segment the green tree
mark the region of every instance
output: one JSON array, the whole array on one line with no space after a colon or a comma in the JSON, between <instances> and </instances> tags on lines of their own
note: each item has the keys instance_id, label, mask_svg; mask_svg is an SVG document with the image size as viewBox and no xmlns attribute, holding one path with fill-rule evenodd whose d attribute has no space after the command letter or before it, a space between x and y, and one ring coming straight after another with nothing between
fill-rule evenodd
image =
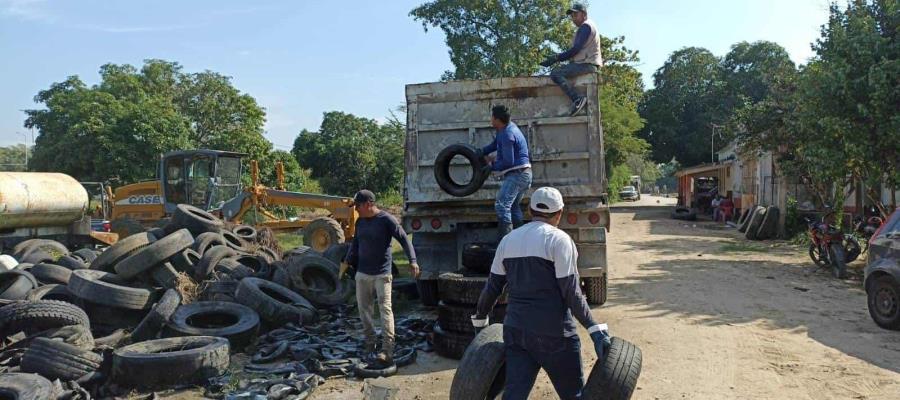
<instances>
[{"instance_id":1,"label":"green tree","mask_svg":"<svg viewBox=\"0 0 900 400\"><path fill-rule=\"evenodd\" d=\"M0 147L0 171L8 172L25 171L26 167L25 160L26 156L25 152L26 146L23 144L17 144L5 147ZM29 157L31 157L31 147L28 149Z\"/></svg>"}]
</instances>

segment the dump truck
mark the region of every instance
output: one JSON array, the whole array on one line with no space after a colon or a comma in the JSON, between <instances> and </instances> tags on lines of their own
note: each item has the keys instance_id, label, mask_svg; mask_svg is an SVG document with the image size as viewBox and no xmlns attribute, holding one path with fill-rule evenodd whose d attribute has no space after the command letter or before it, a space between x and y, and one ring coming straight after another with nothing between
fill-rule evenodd
<instances>
[{"instance_id":1,"label":"dump truck","mask_svg":"<svg viewBox=\"0 0 900 400\"><path fill-rule=\"evenodd\" d=\"M71 176L59 173L17 172L0 172L0 250L12 248L15 244L30 239L38 238L55 240L70 247L76 247L114 244L118 238L117 234L92 231L89 196L84 187Z\"/></svg>"},{"instance_id":2,"label":"dump truck","mask_svg":"<svg viewBox=\"0 0 900 400\"><path fill-rule=\"evenodd\" d=\"M577 90L586 95L589 101L580 115L568 116L571 100L547 77L526 77L416 84L406 86L407 112L407 132L405 146L404 212L403 226L411 235L422 271L420 279L428 285L442 273L461 269L463 247L471 243L495 241L497 222L494 204L500 181L490 178L482 188L469 196L455 197L440 189L434 174L436 156L447 146L461 142L482 148L493 140L495 131L490 125L491 107L503 104L510 109L513 122L519 126L528 141L534 183L522 202L525 208L532 191L543 186L553 186L562 192L566 205L560 227L574 239L579 253L578 266L584 290L591 304L603 304L606 298L607 276L606 242L610 226L602 126L599 105L599 78L592 73L573 80ZM450 173L454 181L464 182L472 178L472 167L466 162L453 160Z\"/></svg>"}]
</instances>

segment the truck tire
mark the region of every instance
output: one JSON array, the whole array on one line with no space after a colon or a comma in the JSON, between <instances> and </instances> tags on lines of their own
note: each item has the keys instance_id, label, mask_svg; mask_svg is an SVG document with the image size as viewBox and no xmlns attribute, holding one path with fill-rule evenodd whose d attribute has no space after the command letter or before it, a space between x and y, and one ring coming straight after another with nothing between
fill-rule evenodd
<instances>
[{"instance_id":1,"label":"truck tire","mask_svg":"<svg viewBox=\"0 0 900 400\"><path fill-rule=\"evenodd\" d=\"M0 307L0 337L5 337L23 331L28 335L49 329L73 325L82 325L89 328L90 324L87 314L80 308L70 303L48 300L39 300L35 301L21 301Z\"/></svg>"},{"instance_id":2,"label":"truck tire","mask_svg":"<svg viewBox=\"0 0 900 400\"><path fill-rule=\"evenodd\" d=\"M47 379L59 379L63 381L74 381L88 374L98 370L103 361L103 357L90 351L59 341L47 338L36 338L25 352L22 358L20 366L22 371L39 374Z\"/></svg>"},{"instance_id":3,"label":"truck tire","mask_svg":"<svg viewBox=\"0 0 900 400\"><path fill-rule=\"evenodd\" d=\"M194 265L193 276L198 281L206 280L215 270L215 267L224 259L237 256L238 252L226 245L217 245L205 251L201 259Z\"/></svg>"},{"instance_id":4,"label":"truck tire","mask_svg":"<svg viewBox=\"0 0 900 400\"><path fill-rule=\"evenodd\" d=\"M492 243L469 243L464 246L462 252L462 265L470 270L481 273L488 274L490 271L496 251L496 244Z\"/></svg>"},{"instance_id":5,"label":"truck tire","mask_svg":"<svg viewBox=\"0 0 900 400\"><path fill-rule=\"evenodd\" d=\"M474 338L465 351L454 375L451 385L449 400L473 400L494 399L498 397L503 390L505 383L505 350L502 324L492 324L485 328Z\"/></svg>"},{"instance_id":6,"label":"truck tire","mask_svg":"<svg viewBox=\"0 0 900 400\"><path fill-rule=\"evenodd\" d=\"M59 258L55 263L55 265L58 265L70 270L83 269L88 269L88 264L80 258L72 255L66 255Z\"/></svg>"},{"instance_id":7,"label":"truck tire","mask_svg":"<svg viewBox=\"0 0 900 400\"><path fill-rule=\"evenodd\" d=\"M115 265L115 270L119 276L125 279L130 279L151 268L161 264L173 256L184 250L192 245L195 240L187 229L182 229L156 241Z\"/></svg>"},{"instance_id":8,"label":"truck tire","mask_svg":"<svg viewBox=\"0 0 900 400\"><path fill-rule=\"evenodd\" d=\"M60 284L67 285L73 271L58 265L42 263L43 264L37 264L30 268L29 272L42 284Z\"/></svg>"},{"instance_id":9,"label":"truck tire","mask_svg":"<svg viewBox=\"0 0 900 400\"><path fill-rule=\"evenodd\" d=\"M287 263L286 270L290 277L293 288L312 303L321 306L332 306L345 304L351 290L347 283L338 278L338 266L328 259L322 256L310 254L290 259Z\"/></svg>"},{"instance_id":10,"label":"truck tire","mask_svg":"<svg viewBox=\"0 0 900 400\"><path fill-rule=\"evenodd\" d=\"M590 305L602 305L606 303L608 290L608 277L605 273L598 277L582 278L583 284L582 288L587 300Z\"/></svg>"},{"instance_id":11,"label":"truck tire","mask_svg":"<svg viewBox=\"0 0 900 400\"><path fill-rule=\"evenodd\" d=\"M316 314L316 310L311 303L300 295L283 286L267 281L256 278L245 278L239 282L235 295L236 301L256 311L263 320L276 324L281 324L292 322L301 325L314 321Z\"/></svg>"},{"instance_id":12,"label":"truck tire","mask_svg":"<svg viewBox=\"0 0 900 400\"><path fill-rule=\"evenodd\" d=\"M117 242L108 248L103 252L92 262L90 266L92 270L99 270L107 272L112 272L115 265L143 248L148 246L157 240L154 236L148 233L139 233L127 237Z\"/></svg>"},{"instance_id":13,"label":"truck tire","mask_svg":"<svg viewBox=\"0 0 900 400\"><path fill-rule=\"evenodd\" d=\"M777 207L771 206L766 209L765 215L757 233L757 240L764 240L774 238L777 234L777 227L780 211Z\"/></svg>"},{"instance_id":14,"label":"truck tire","mask_svg":"<svg viewBox=\"0 0 900 400\"><path fill-rule=\"evenodd\" d=\"M741 224L739 226L738 231L741 233L746 233L747 230L753 217L757 210L757 207L753 207L747 211L746 214L746 218L742 220Z\"/></svg>"},{"instance_id":15,"label":"truck tire","mask_svg":"<svg viewBox=\"0 0 900 400\"><path fill-rule=\"evenodd\" d=\"M593 367L583 391L583 398L587 400L626 400L630 399L637 385L637 381L641 372L642 364L642 352L638 347L627 341L614 336L606 357L602 362L597 362Z\"/></svg>"},{"instance_id":16,"label":"truck tire","mask_svg":"<svg viewBox=\"0 0 900 400\"><path fill-rule=\"evenodd\" d=\"M232 230L232 232L245 241L253 243L257 242L258 235L257 231L254 227L247 225L236 225Z\"/></svg>"},{"instance_id":17,"label":"truck tire","mask_svg":"<svg viewBox=\"0 0 900 400\"><path fill-rule=\"evenodd\" d=\"M475 336L474 334L452 332L444 329L439 324L435 324L433 342L435 351L440 355L444 357L458 360L461 359L467 347L473 340Z\"/></svg>"},{"instance_id":18,"label":"truck tire","mask_svg":"<svg viewBox=\"0 0 900 400\"><path fill-rule=\"evenodd\" d=\"M208 379L222 375L227 371L229 364L229 345L227 339L207 336L191 336L153 340L134 344L117 349L113 354L111 377L112 382L124 387L148 389L203 382Z\"/></svg>"},{"instance_id":19,"label":"truck tire","mask_svg":"<svg viewBox=\"0 0 900 400\"><path fill-rule=\"evenodd\" d=\"M188 248L172 257L169 261L178 272L192 273L195 265L199 262L202 257L199 253L192 249Z\"/></svg>"},{"instance_id":20,"label":"truck tire","mask_svg":"<svg viewBox=\"0 0 900 400\"><path fill-rule=\"evenodd\" d=\"M339 266L345 260L350 248L350 243L341 243L330 246L322 255L334 263Z\"/></svg>"},{"instance_id":21,"label":"truck tire","mask_svg":"<svg viewBox=\"0 0 900 400\"><path fill-rule=\"evenodd\" d=\"M181 305L182 297L179 292L173 289L169 289L151 309L130 335L133 343L156 339L162 331L175 311Z\"/></svg>"},{"instance_id":22,"label":"truck tire","mask_svg":"<svg viewBox=\"0 0 900 400\"><path fill-rule=\"evenodd\" d=\"M117 308L136 310L148 309L153 304L154 298L153 293L147 289L124 286L108 282L116 279L115 275L93 270L78 270L73 272L68 287L71 292L80 299L101 305Z\"/></svg>"},{"instance_id":23,"label":"truck tire","mask_svg":"<svg viewBox=\"0 0 900 400\"><path fill-rule=\"evenodd\" d=\"M438 281L438 292L440 295L440 299L450 304L467 305L473 306L477 304L480 295L486 284L488 277L484 276L466 276L456 273L444 273L439 276ZM506 303L506 292L498 298L498 303Z\"/></svg>"},{"instance_id":24,"label":"truck tire","mask_svg":"<svg viewBox=\"0 0 900 400\"><path fill-rule=\"evenodd\" d=\"M345 242L345 236L341 225L334 219L327 217L319 217L311 221L307 226L303 228L303 241L305 245L320 253L324 252L331 246Z\"/></svg>"},{"instance_id":25,"label":"truck tire","mask_svg":"<svg viewBox=\"0 0 900 400\"><path fill-rule=\"evenodd\" d=\"M260 320L259 315L253 310L243 305L229 302L207 301L202 301L180 306L174 313L169 321L167 331L170 336L210 336L228 338L232 352L238 352L244 349L256 336L259 330Z\"/></svg>"},{"instance_id":26,"label":"truck tire","mask_svg":"<svg viewBox=\"0 0 900 400\"><path fill-rule=\"evenodd\" d=\"M20 300L25 299L30 291L37 287L36 281L31 274L26 271L20 270L11 270L0 273L0 299L7 300Z\"/></svg>"},{"instance_id":27,"label":"truck tire","mask_svg":"<svg viewBox=\"0 0 900 400\"><path fill-rule=\"evenodd\" d=\"M222 230L223 226L223 221L211 214L205 211L193 206L185 204L179 204L173 214L171 221L164 229L170 233L183 229L188 229L194 237L206 232L218 232Z\"/></svg>"},{"instance_id":28,"label":"truck tire","mask_svg":"<svg viewBox=\"0 0 900 400\"><path fill-rule=\"evenodd\" d=\"M747 228L745 232L745 238L749 240L758 240L758 235L760 226L761 226L766 214L766 208L762 207L757 207L756 211L753 215Z\"/></svg>"},{"instance_id":29,"label":"truck tire","mask_svg":"<svg viewBox=\"0 0 900 400\"><path fill-rule=\"evenodd\" d=\"M468 144L459 143L451 145L443 149L437 156L435 160L434 171L434 176L436 181L443 191L451 195L457 197L465 197L474 193L482 187L485 181L490 174L490 169L484 161L480 150L473 146ZM463 185L457 183L452 179L450 171L451 163L453 158L458 155L467 159L471 166L472 170L472 179L467 183Z\"/></svg>"},{"instance_id":30,"label":"truck tire","mask_svg":"<svg viewBox=\"0 0 900 400\"><path fill-rule=\"evenodd\" d=\"M153 268L150 275L155 283L161 287L167 289L172 289L176 287L179 276L179 272L168 262L164 262L163 264Z\"/></svg>"},{"instance_id":31,"label":"truck tire","mask_svg":"<svg viewBox=\"0 0 900 400\"><path fill-rule=\"evenodd\" d=\"M54 284L44 285L38 288L31 290L25 299L31 301L38 300L53 300L66 302L77 306L77 299L68 289L66 285Z\"/></svg>"},{"instance_id":32,"label":"truck tire","mask_svg":"<svg viewBox=\"0 0 900 400\"><path fill-rule=\"evenodd\" d=\"M17 400L43 400L56 398L57 394L52 382L41 376L36 374L20 373L4 373L0 375L0 392L10 396L9 398Z\"/></svg>"},{"instance_id":33,"label":"truck tire","mask_svg":"<svg viewBox=\"0 0 900 400\"><path fill-rule=\"evenodd\" d=\"M437 306L439 302L438 284L438 280L434 279L417 279L416 283L421 303L426 306L431 307Z\"/></svg>"},{"instance_id":34,"label":"truck tire","mask_svg":"<svg viewBox=\"0 0 900 400\"><path fill-rule=\"evenodd\" d=\"M461 306L440 302L438 305L438 314L437 323L446 331L469 334L475 335L476 331L472 324L471 317L476 314L476 308L473 306ZM489 317L490 324L502 324L506 313L506 305L498 304L493 309Z\"/></svg>"}]
</instances>

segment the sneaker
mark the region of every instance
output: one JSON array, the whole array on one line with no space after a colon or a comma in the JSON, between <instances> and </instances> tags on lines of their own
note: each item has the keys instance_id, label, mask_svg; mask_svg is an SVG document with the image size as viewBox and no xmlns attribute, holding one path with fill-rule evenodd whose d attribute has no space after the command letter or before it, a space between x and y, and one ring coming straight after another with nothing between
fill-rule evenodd
<instances>
[{"instance_id":1,"label":"sneaker","mask_svg":"<svg viewBox=\"0 0 900 400\"><path fill-rule=\"evenodd\" d=\"M585 106L587 101L585 97L582 97L577 100L573 102L572 107L570 112L570 116L574 116L580 112L584 107Z\"/></svg>"}]
</instances>

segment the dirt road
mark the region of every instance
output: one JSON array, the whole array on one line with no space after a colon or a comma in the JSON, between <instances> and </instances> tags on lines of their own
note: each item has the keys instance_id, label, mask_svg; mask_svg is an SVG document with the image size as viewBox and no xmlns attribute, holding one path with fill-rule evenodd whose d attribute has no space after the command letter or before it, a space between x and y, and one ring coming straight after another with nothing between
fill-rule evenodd
<instances>
[{"instance_id":1,"label":"dirt road","mask_svg":"<svg viewBox=\"0 0 900 400\"><path fill-rule=\"evenodd\" d=\"M643 369L635 399L900 399L900 332L880 330L867 316L865 296L858 281L836 281L824 273L811 274L810 263L797 248L769 242L747 243L732 229L724 229L709 222L687 223L667 218L672 200L645 196L641 202L618 205L614 208L608 253L611 267L609 303L594 310L596 319L609 323L612 333L636 343L643 350ZM399 399L446 399L456 363L430 354L422 354L418 363L387 380L401 389ZM363 383L335 379L316 391L314 400L359 398ZM548 379L542 373L530 398L534 399L556 398ZM595 359L586 332L581 331L586 372Z\"/></svg>"}]
</instances>

